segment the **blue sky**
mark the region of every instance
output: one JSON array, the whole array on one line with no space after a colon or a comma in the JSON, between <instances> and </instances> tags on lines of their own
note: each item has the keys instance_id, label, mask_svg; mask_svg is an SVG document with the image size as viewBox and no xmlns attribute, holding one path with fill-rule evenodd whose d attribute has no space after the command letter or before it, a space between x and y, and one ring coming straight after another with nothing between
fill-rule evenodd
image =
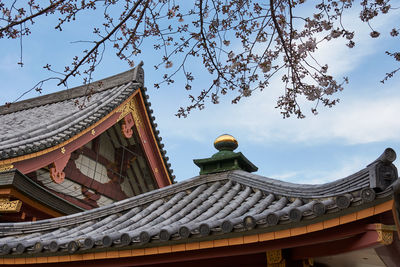
<instances>
[{"instance_id":1,"label":"blue sky","mask_svg":"<svg viewBox=\"0 0 400 267\"><path fill-rule=\"evenodd\" d=\"M396 76L385 84L379 82L385 74L397 66L392 59L384 55L384 51L398 48L398 39L391 38L388 33L391 27L400 24L400 12L398 10L373 22L374 27L382 33L380 39L369 38L370 29L359 21L357 11L352 11L343 21L356 31L356 47L350 50L339 40L324 44L318 49L316 56L323 62L328 63L333 74L338 77L346 76L350 77L350 82L338 96L342 101L332 109L320 108L319 115L315 116L308 112L306 119L300 120L292 118L284 120L275 106L276 101L283 89L283 85L277 76L266 91L259 92L235 105L230 104L231 98L224 98L219 105L208 104L204 110L192 112L188 118L180 119L174 116L178 108L189 103L183 81L177 80L173 85L155 89L152 84L158 82L162 73L155 72L153 67L159 57L146 48L136 61L144 61L145 81L159 129L173 169L178 181L197 175L199 170L193 163L193 159L209 157L217 151L213 148L213 140L222 133L229 133L236 137L239 143L238 149L259 168L258 174L293 182L304 183L321 183L345 177L364 167L378 157L386 147L392 147L400 154L400 120L398 114L400 110L400 75ZM65 28L62 33L57 32L50 26L52 22L46 19L35 24L31 38L23 41L24 68L17 66L19 58L19 47L17 42L8 40L0 40L0 81L1 87L0 104L12 101L38 81L50 75L41 67L48 63L59 68L70 63L71 58L82 48L84 44L71 44L72 41L87 39L86 29L91 32L91 17L81 16L78 21ZM110 50L104 57L103 64L93 76L97 80L128 70L127 64L116 59L114 50ZM50 82L45 88L44 94L63 89ZM210 78L193 64L193 73L205 79ZM77 79L70 82L70 88L80 84L81 80ZM35 97L38 93L32 92L25 97Z\"/></svg>"}]
</instances>

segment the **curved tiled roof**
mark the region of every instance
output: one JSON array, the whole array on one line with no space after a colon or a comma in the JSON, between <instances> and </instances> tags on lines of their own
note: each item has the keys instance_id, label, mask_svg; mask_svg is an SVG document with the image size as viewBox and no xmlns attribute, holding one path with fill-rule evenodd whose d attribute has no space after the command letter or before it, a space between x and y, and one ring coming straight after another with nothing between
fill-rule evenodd
<instances>
[{"instance_id":1,"label":"curved tiled roof","mask_svg":"<svg viewBox=\"0 0 400 267\"><path fill-rule=\"evenodd\" d=\"M303 185L289 183L251 174L241 170L237 170L198 176L189 180L89 211L58 218L34 222L0 224L0 246L2 254L45 253L74 253L80 251L95 250L113 246L117 248L132 246L136 247L165 245L170 243L189 242L206 238L211 235L218 239L237 234L247 234L257 231L268 232L293 227L299 224L305 225L367 208L392 198L393 189L389 186L382 191L373 189L373 170L368 167L346 178L322 185Z\"/></svg>"},{"instance_id":2,"label":"curved tiled roof","mask_svg":"<svg viewBox=\"0 0 400 267\"><path fill-rule=\"evenodd\" d=\"M141 89L143 93L145 105L149 114L151 114L150 103L143 87L144 79L144 73L141 64L133 69L117 75L86 85L51 94L14 103L9 106L0 106L0 143L0 161L3 160L37 152L57 145L69 139L97 122L112 111L137 90ZM166 165L171 178L173 181L172 171L161 142L161 137L158 136L159 132L156 128L155 118L150 115L150 121ZM76 103L80 104L85 103L85 108L79 108ZM88 91L91 91L90 100L87 100L88 96Z\"/></svg>"},{"instance_id":3,"label":"curved tiled roof","mask_svg":"<svg viewBox=\"0 0 400 267\"><path fill-rule=\"evenodd\" d=\"M86 96L79 97L39 106L24 110L2 115L0 118L0 123L5 126L0 130L0 149L2 158L7 158L32 153L58 144L70 138L88 127L106 115L120 104L136 90L140 86L129 81L128 83L100 92L93 94L91 98L87 103L85 108L80 109L75 105L75 101L83 102Z\"/></svg>"},{"instance_id":4,"label":"curved tiled roof","mask_svg":"<svg viewBox=\"0 0 400 267\"><path fill-rule=\"evenodd\" d=\"M54 146L70 138L98 121L119 105L135 91L144 85L140 82L135 81L133 74L135 69L95 83L89 87L80 87L15 103L11 104L10 109L4 106L1 108L0 123L2 126L0 130L0 159L5 159L23 155L42 150L46 148ZM93 92L90 97L90 101L86 100L89 89ZM79 108L76 103L80 104L85 103L85 108Z\"/></svg>"}]
</instances>

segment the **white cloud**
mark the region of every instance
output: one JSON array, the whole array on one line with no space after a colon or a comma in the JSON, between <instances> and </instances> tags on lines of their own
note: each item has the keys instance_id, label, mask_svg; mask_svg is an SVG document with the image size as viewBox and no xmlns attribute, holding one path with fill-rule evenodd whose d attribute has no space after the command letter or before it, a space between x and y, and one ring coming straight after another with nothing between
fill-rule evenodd
<instances>
[{"instance_id":1,"label":"white cloud","mask_svg":"<svg viewBox=\"0 0 400 267\"><path fill-rule=\"evenodd\" d=\"M395 88L385 88L392 93L371 96L364 94L352 95L347 93L345 100L331 110L322 107L318 116L309 115L305 120L289 119L284 121L275 107L277 98L282 92L282 84L277 78L271 83L269 88L263 92L258 92L253 96L237 105L225 104L214 105L210 104L202 111L192 113L188 119L171 119L171 115L176 109L176 104L169 102L170 113L166 112L164 106L162 114L157 115L157 119L169 121L168 125L164 125L163 136L168 137L177 137L189 139L199 142L207 142L217 134L228 131L256 143L261 143L281 141L297 143L302 142L331 142L337 140L349 144L361 144L389 140L400 141L400 121L397 117L398 107L400 96ZM333 72L337 75L343 75L355 69L362 68L369 55L376 52L376 43L383 42L369 37L370 28L359 20L357 11L346 17L346 23L357 29L357 46L352 49L347 48L343 43L339 45L337 40L323 45L318 51L317 56L321 62L328 62ZM387 23L392 23L396 15L393 11L392 15L383 16L373 24L379 30L387 27ZM345 89L351 92L351 87L356 85L350 85ZM365 88L365 91L374 91L369 88ZM377 87L378 83L370 86ZM308 112L307 108L302 110Z\"/></svg>"},{"instance_id":2,"label":"white cloud","mask_svg":"<svg viewBox=\"0 0 400 267\"><path fill-rule=\"evenodd\" d=\"M313 143L318 142L331 142L337 140L349 144L359 144L389 140L400 141L400 120L397 115L399 109L400 95L384 95L380 97L364 97L360 96L346 99L346 103L337 105L333 110L324 110L317 116L309 115L305 120L289 119L283 120L277 110L273 109L275 98L266 92L253 97L238 105L210 106L202 111L191 114L188 119L168 119L160 114L157 118L161 120L169 120L168 126L162 130L164 136L172 136L190 139L200 142L207 142L217 134L227 131L234 133L255 143L268 143L279 141L298 143L303 142Z\"/></svg>"},{"instance_id":3,"label":"white cloud","mask_svg":"<svg viewBox=\"0 0 400 267\"><path fill-rule=\"evenodd\" d=\"M345 161L338 163L339 167L335 169L327 170L299 170L288 172L278 173L274 175L271 175L271 178L277 179L285 181L294 183L313 184L321 184L333 181L339 179L344 178L360 170L360 166L365 166L370 159L362 157L357 156L355 157L349 158Z\"/></svg>"}]
</instances>

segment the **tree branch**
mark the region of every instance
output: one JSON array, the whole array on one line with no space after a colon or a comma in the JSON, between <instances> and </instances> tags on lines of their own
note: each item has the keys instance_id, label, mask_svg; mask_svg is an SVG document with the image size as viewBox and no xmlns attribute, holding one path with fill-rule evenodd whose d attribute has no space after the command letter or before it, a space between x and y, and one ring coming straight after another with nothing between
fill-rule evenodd
<instances>
[{"instance_id":1,"label":"tree branch","mask_svg":"<svg viewBox=\"0 0 400 267\"><path fill-rule=\"evenodd\" d=\"M17 25L23 24L26 21L34 19L34 18L44 14L53 9L65 1L66 0L61 0L57 2L34 14L18 21L16 21L12 22L6 26L2 28L0 28L0 33L9 29Z\"/></svg>"},{"instance_id":2,"label":"tree branch","mask_svg":"<svg viewBox=\"0 0 400 267\"><path fill-rule=\"evenodd\" d=\"M138 0L134 6L130 10L125 17L125 18L121 20L119 24L102 39L100 41L96 42L95 46L88 52L62 80L58 85L65 84L68 78L75 73L78 68L84 63L93 52L97 50L99 46L111 37L131 16L142 2L144 0Z\"/></svg>"}]
</instances>

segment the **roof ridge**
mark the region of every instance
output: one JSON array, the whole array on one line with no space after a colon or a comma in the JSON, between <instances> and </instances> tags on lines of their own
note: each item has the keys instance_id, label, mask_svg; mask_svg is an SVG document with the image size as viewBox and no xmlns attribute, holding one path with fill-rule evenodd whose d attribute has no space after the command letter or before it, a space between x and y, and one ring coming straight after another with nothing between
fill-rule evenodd
<instances>
[{"instance_id":1,"label":"roof ridge","mask_svg":"<svg viewBox=\"0 0 400 267\"><path fill-rule=\"evenodd\" d=\"M54 103L63 101L87 95L87 89L90 85L92 87L93 93L98 93L119 85L132 81L139 83L142 87L144 84L144 80L143 61L139 65L134 68L124 72L84 85L81 85L70 89L66 89L61 91L32 98L13 103L8 107L6 105L0 106L0 115L3 115L36 107Z\"/></svg>"},{"instance_id":2,"label":"roof ridge","mask_svg":"<svg viewBox=\"0 0 400 267\"><path fill-rule=\"evenodd\" d=\"M242 184L248 186L260 189L266 192L275 192L276 194L287 195L306 198L317 198L323 196L334 196L341 192L348 192L357 190L363 187L370 187L369 178L369 172L368 168L364 168L343 178L320 184L305 184L288 182L281 180L250 173L240 170L232 171L229 175L229 179ZM360 182L352 186L347 185L348 182L354 182L359 180ZM290 193L286 191L290 188ZM324 191L323 195L321 191Z\"/></svg>"}]
</instances>

